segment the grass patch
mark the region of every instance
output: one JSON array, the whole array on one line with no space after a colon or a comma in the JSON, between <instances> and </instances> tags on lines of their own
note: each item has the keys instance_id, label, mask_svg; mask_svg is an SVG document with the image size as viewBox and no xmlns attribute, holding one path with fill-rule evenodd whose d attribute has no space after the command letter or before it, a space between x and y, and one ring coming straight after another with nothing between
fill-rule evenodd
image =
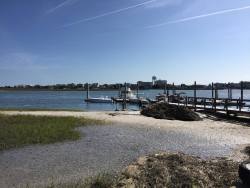
<instances>
[{"instance_id":1,"label":"grass patch","mask_svg":"<svg viewBox=\"0 0 250 188\"><path fill-rule=\"evenodd\" d=\"M68 117L39 116L23 115L0 115L0 151L5 149L16 148L28 145L35 144L46 144L64 141L67 140L76 140L80 138L80 132L74 128L82 126L97 124L103 124L103 121L84 118Z\"/></svg>"}]
</instances>

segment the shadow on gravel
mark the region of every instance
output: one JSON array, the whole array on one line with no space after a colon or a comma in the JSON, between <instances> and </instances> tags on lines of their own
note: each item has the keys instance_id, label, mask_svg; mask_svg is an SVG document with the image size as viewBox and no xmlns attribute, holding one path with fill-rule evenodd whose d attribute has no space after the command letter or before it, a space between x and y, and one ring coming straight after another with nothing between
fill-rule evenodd
<instances>
[{"instance_id":1,"label":"shadow on gravel","mask_svg":"<svg viewBox=\"0 0 250 188\"><path fill-rule=\"evenodd\" d=\"M199 113L205 114L207 116L206 118L216 121L222 121L226 122L240 125L250 127L250 118L239 117L225 114L220 113L216 113L204 111L199 111Z\"/></svg>"}]
</instances>

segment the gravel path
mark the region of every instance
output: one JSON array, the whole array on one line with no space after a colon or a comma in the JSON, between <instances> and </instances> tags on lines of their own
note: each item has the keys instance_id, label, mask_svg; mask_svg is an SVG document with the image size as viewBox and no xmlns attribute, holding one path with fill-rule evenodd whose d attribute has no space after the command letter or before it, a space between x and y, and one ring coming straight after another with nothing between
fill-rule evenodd
<instances>
[{"instance_id":1,"label":"gravel path","mask_svg":"<svg viewBox=\"0 0 250 188\"><path fill-rule=\"evenodd\" d=\"M91 126L79 128L84 136L80 140L72 142L67 142L41 146L33 146L0 152L0 188L11 187L20 187L28 185L35 186L44 185L52 181L56 182L59 181L64 182L76 180L80 178L84 178L105 171L119 171L140 156L160 151L181 151L185 153L200 156L205 158L207 157L228 156L232 154L232 150L236 148L238 144L245 144L250 143L250 138L246 136L249 135L250 128L237 129L233 135L232 132L220 131L221 127L209 129L206 128L202 131L196 129L183 126L183 129L168 125L172 121L165 121L164 126L151 126L126 124L122 123L102 126ZM207 120L202 123L215 123L215 122ZM228 129L232 129L234 125L228 124ZM246 134L238 134L240 131Z\"/></svg>"}]
</instances>

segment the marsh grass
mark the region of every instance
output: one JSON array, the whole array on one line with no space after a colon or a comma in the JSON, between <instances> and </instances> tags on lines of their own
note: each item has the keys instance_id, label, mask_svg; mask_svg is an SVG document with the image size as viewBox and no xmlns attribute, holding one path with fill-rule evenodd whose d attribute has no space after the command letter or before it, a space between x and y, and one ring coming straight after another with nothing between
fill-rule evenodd
<instances>
[{"instance_id":1,"label":"marsh grass","mask_svg":"<svg viewBox=\"0 0 250 188\"><path fill-rule=\"evenodd\" d=\"M82 134L75 128L88 125L93 125L103 124L104 122L102 121L84 118L68 117L39 116L23 115L0 115L0 151L5 149L16 148L28 145L35 144L46 144L64 141L67 140L76 140L80 138Z\"/></svg>"}]
</instances>

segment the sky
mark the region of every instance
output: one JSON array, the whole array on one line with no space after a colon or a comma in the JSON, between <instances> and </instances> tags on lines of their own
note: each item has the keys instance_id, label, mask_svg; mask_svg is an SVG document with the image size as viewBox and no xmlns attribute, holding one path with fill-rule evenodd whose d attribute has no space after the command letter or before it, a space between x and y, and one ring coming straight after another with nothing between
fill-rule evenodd
<instances>
[{"instance_id":1,"label":"sky","mask_svg":"<svg viewBox=\"0 0 250 188\"><path fill-rule=\"evenodd\" d=\"M104 83L135 82L139 80L150 81L153 75L170 82L190 84L196 81L200 84L207 84L213 82L229 82L250 81L250 0L120 0L21 0L0 0L0 85L37 84L76 83L95 82Z\"/></svg>"}]
</instances>

